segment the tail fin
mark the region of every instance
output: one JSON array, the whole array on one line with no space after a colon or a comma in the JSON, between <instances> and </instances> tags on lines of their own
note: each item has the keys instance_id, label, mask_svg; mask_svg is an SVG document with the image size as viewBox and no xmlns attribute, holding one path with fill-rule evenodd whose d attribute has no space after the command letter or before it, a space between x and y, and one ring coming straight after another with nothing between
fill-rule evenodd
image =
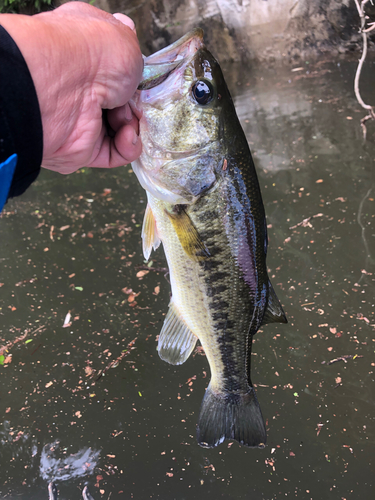
<instances>
[{"instance_id":1,"label":"tail fin","mask_svg":"<svg viewBox=\"0 0 375 500\"><path fill-rule=\"evenodd\" d=\"M212 448L223 442L226 439L236 440L241 444L246 446L264 448L266 441L266 432L264 422L254 389L250 386L248 392L244 394L217 394L213 392L209 384L202 402L197 428L197 439L200 446L208 448Z\"/></svg>"}]
</instances>

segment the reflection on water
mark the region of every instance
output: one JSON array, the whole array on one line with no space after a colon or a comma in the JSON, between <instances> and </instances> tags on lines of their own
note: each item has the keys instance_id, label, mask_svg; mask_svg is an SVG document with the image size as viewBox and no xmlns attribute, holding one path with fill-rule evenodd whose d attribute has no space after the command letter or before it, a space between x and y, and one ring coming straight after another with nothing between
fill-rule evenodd
<instances>
[{"instance_id":1,"label":"reflection on water","mask_svg":"<svg viewBox=\"0 0 375 500\"><path fill-rule=\"evenodd\" d=\"M365 202L370 198L370 196L374 189L372 186L366 193L360 203L358 211L357 218L358 223L361 228L361 236L366 252L365 269L375 264L375 261L371 252L369 244L367 235L368 231L366 231L367 227L362 223L363 210ZM363 279L364 274L360 277L359 282ZM370 237L371 239L371 234Z\"/></svg>"},{"instance_id":2,"label":"reflection on water","mask_svg":"<svg viewBox=\"0 0 375 500\"><path fill-rule=\"evenodd\" d=\"M59 440L52 443L45 444L41 452L40 461L40 475L46 482L55 481L65 481L78 478L86 477L93 472L99 461L100 455L100 451L94 451L90 448L82 448L76 453L58 457L57 455L66 455L66 449L61 449Z\"/></svg>"},{"instance_id":3,"label":"reflection on water","mask_svg":"<svg viewBox=\"0 0 375 500\"><path fill-rule=\"evenodd\" d=\"M94 450L90 447L81 447L75 452L70 451L75 448L69 440L67 447L61 446L60 440L54 440L53 442L42 445L35 437L21 430L17 432L11 426L9 421L4 420L2 429L0 429L0 441L2 449L2 457L6 457L7 451L11 455L10 462L19 463L24 463L24 468L34 470L35 474L30 480L31 485L37 483L40 477L47 485L50 481L61 482L85 478L86 481L92 475L100 460L100 450ZM39 475L34 469L39 468ZM5 485L9 482L5 480Z\"/></svg>"},{"instance_id":4,"label":"reflection on water","mask_svg":"<svg viewBox=\"0 0 375 500\"><path fill-rule=\"evenodd\" d=\"M374 431L375 231L375 125L368 123L368 141L363 145L360 121L363 112L354 99L352 84L357 62L338 61L305 64L301 69L252 67L248 69L234 63L223 68L254 157L265 205L270 243L268 260L269 274L290 321L287 326L269 325L255 337L252 363L253 379L267 424L268 446L263 450L250 450L228 442L211 451L197 447L194 429L209 370L205 356L198 351L182 366L174 367L162 362L156 352L156 339L168 306L170 286L164 275L165 261L161 249L152 254L152 268L144 269L140 236L146 196L128 167L111 171L83 171L63 179L53 172L43 172L36 184L21 198L10 203L0 221L0 330L1 346L17 338L21 340L10 349L0 367L1 455L0 498L44 499L48 480L57 479L61 499L78 499L86 479L95 498L178 499L212 498L266 500L286 498L372 498L374 484L371 468L375 435ZM375 103L373 65L368 63L363 74L362 91L366 101ZM119 357L133 339L135 350L98 380L96 375ZM71 313L70 326L62 328L67 314Z\"/></svg>"}]
</instances>

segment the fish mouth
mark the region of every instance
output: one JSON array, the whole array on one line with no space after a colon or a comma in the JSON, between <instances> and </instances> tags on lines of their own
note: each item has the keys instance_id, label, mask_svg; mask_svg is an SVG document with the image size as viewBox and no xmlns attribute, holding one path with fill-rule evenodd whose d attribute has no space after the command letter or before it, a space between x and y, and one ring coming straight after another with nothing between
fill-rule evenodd
<instances>
[{"instance_id":1,"label":"fish mouth","mask_svg":"<svg viewBox=\"0 0 375 500\"><path fill-rule=\"evenodd\" d=\"M197 51L204 46L203 39L203 30L200 28L196 28L185 35L171 45L149 56L144 58L144 68L141 82L138 87L138 90L147 90L155 87L165 81L172 72L192 58Z\"/></svg>"}]
</instances>

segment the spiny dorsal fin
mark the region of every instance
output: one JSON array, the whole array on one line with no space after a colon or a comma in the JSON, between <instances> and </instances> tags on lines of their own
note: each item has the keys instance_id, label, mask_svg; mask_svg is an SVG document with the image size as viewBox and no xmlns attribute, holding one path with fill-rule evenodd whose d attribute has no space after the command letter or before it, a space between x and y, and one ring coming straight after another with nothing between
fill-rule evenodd
<instances>
[{"instance_id":1,"label":"spiny dorsal fin","mask_svg":"<svg viewBox=\"0 0 375 500\"><path fill-rule=\"evenodd\" d=\"M180 206L176 204L175 209L176 211L172 213L166 210L166 212L174 228L182 246L187 255L194 260L201 260L210 255L209 252L204 243L201 239L198 232L186 211Z\"/></svg>"},{"instance_id":2,"label":"spiny dorsal fin","mask_svg":"<svg viewBox=\"0 0 375 500\"><path fill-rule=\"evenodd\" d=\"M152 250L152 247L155 251L160 245L160 240L158 234L157 235L156 222L153 213L149 204L148 203L145 213L143 223L142 232L143 248L143 252L146 262L149 258Z\"/></svg>"},{"instance_id":3,"label":"spiny dorsal fin","mask_svg":"<svg viewBox=\"0 0 375 500\"><path fill-rule=\"evenodd\" d=\"M184 363L194 349L197 339L184 322L174 303L171 301L169 309L159 336L158 349L160 358L169 363L174 365L178 365Z\"/></svg>"},{"instance_id":4,"label":"spiny dorsal fin","mask_svg":"<svg viewBox=\"0 0 375 500\"><path fill-rule=\"evenodd\" d=\"M270 281L269 282L269 292L268 303L266 311L265 311L261 325L273 323L287 323L287 319L282 307L278 299Z\"/></svg>"}]
</instances>

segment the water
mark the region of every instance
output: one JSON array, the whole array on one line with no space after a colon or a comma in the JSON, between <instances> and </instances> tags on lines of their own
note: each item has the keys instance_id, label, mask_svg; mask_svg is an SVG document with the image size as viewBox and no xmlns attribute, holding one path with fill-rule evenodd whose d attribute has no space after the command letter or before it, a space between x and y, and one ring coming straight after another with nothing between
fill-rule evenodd
<instances>
[{"instance_id":1,"label":"water","mask_svg":"<svg viewBox=\"0 0 375 500\"><path fill-rule=\"evenodd\" d=\"M264 450L250 449L226 442L212 451L197 447L194 428L210 371L205 356L198 352L181 367L173 367L158 359L155 340L168 307L170 289L162 249L152 254L152 268L143 276L140 234L146 198L129 166L111 171L85 170L65 178L45 170L25 195L7 205L0 221L0 284L1 346L19 339L4 355L4 366L0 366L1 450L0 498L33 500L47 497L47 482L55 479L61 499L77 500L86 482L95 499L123 498L177 500L204 498L271 500L286 498L371 498L374 492L373 471L374 422L375 228L374 124L368 124L368 140L364 146L359 121L365 114L353 97L352 84L356 63L345 59L302 64L302 69L228 65L223 68L254 155L266 209L270 243L268 261L272 281L289 319L289 325L269 325L255 336L252 376L268 429L268 445ZM374 65L368 62L361 84L365 100L374 103ZM99 372L124 353L122 360L97 380ZM355 358L328 364L329 360L350 355ZM69 312L72 325L62 327ZM134 339L134 351L123 353Z\"/></svg>"}]
</instances>

